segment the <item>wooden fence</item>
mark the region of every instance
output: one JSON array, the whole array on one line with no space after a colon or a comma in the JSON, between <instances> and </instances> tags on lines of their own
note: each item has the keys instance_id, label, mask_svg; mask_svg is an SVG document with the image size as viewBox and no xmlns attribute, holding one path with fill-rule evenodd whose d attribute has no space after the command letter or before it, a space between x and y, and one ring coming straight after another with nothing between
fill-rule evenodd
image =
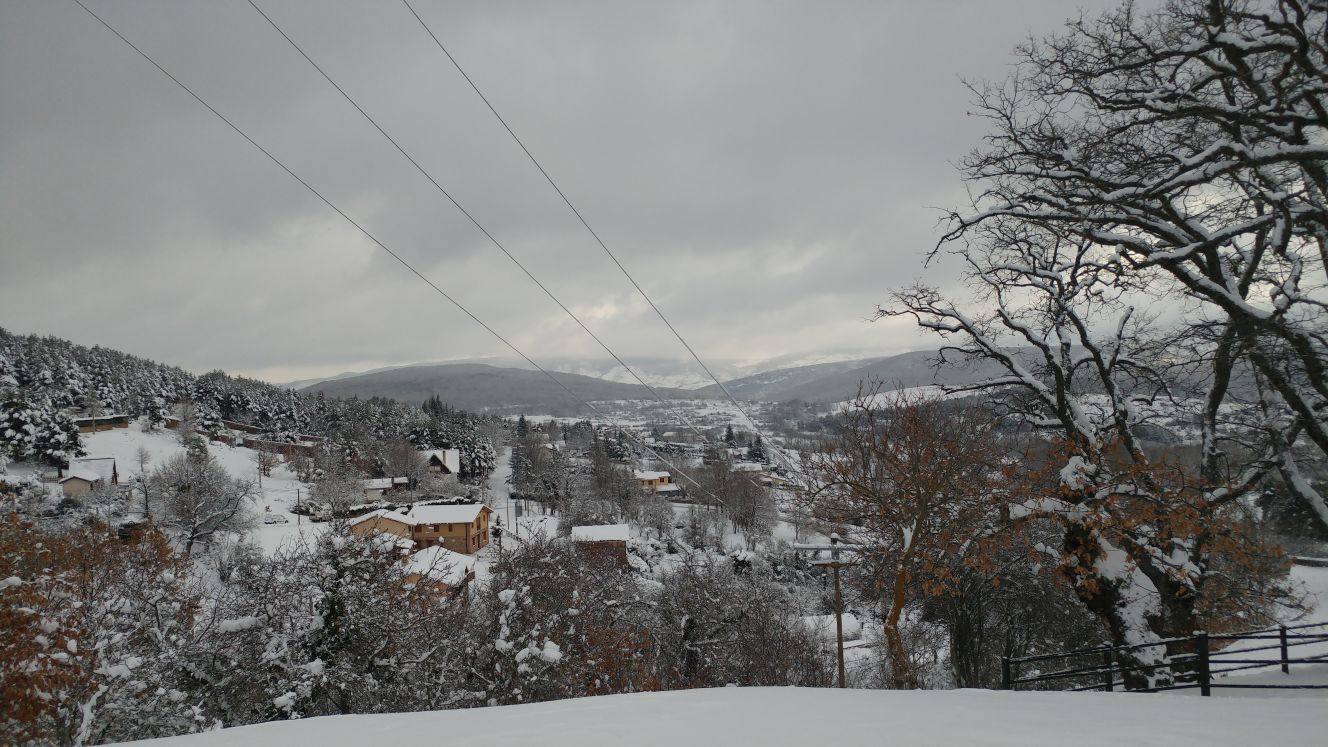
<instances>
[{"instance_id":1,"label":"wooden fence","mask_svg":"<svg viewBox=\"0 0 1328 747\"><path fill-rule=\"evenodd\" d=\"M1202 632L1189 636L1130 646L1090 648L1044 655L1002 658L1002 689L1089 691L1110 691L1120 688L1143 692L1197 689L1206 697L1216 688L1248 689L1328 689L1328 666L1314 671L1313 683L1276 683L1245 681L1218 676L1234 672L1276 667L1284 674L1290 674L1291 665L1328 665L1328 652L1297 655L1297 648L1328 641L1328 621L1262 629L1230 634L1209 634ZM1130 664L1121 654L1155 647L1178 653L1162 656L1158 664ZM1150 681L1170 683L1139 687L1138 683L1160 672L1168 675Z\"/></svg>"}]
</instances>

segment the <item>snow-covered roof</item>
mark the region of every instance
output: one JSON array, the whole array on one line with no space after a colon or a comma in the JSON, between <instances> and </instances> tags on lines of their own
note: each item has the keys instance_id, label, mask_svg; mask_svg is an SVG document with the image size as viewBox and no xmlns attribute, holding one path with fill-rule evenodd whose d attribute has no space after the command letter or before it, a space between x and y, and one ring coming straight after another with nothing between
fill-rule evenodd
<instances>
[{"instance_id":1,"label":"snow-covered roof","mask_svg":"<svg viewBox=\"0 0 1328 747\"><path fill-rule=\"evenodd\" d=\"M446 470L452 474L459 474L460 468L460 453L458 449L438 449L421 452L427 461L436 457Z\"/></svg>"},{"instance_id":2,"label":"snow-covered roof","mask_svg":"<svg viewBox=\"0 0 1328 747\"><path fill-rule=\"evenodd\" d=\"M475 565L475 558L449 550L439 545L434 545L425 548L411 555L406 564L406 573L416 573L450 585L460 584L473 569Z\"/></svg>"},{"instance_id":3,"label":"snow-covered roof","mask_svg":"<svg viewBox=\"0 0 1328 747\"><path fill-rule=\"evenodd\" d=\"M739 472L759 472L764 469L764 465L759 463L751 462L737 462L732 465L732 471Z\"/></svg>"},{"instance_id":4,"label":"snow-covered roof","mask_svg":"<svg viewBox=\"0 0 1328 747\"><path fill-rule=\"evenodd\" d=\"M398 478L374 478L362 480L361 483L364 490L385 490L390 489L396 485L401 485L408 484L410 478L400 477Z\"/></svg>"},{"instance_id":5,"label":"snow-covered roof","mask_svg":"<svg viewBox=\"0 0 1328 747\"><path fill-rule=\"evenodd\" d=\"M98 476L94 479L100 479L110 482L114 476L116 463L114 457L88 457L71 459L69 471L71 475L75 471L90 472Z\"/></svg>"},{"instance_id":6,"label":"snow-covered roof","mask_svg":"<svg viewBox=\"0 0 1328 747\"><path fill-rule=\"evenodd\" d=\"M638 480L650 480L667 479L670 477L670 473L666 471L652 471L634 470L634 477Z\"/></svg>"},{"instance_id":7,"label":"snow-covered roof","mask_svg":"<svg viewBox=\"0 0 1328 747\"><path fill-rule=\"evenodd\" d=\"M103 479L97 472L86 469L69 469L65 477L59 480L60 484L72 479L77 479L92 483Z\"/></svg>"},{"instance_id":8,"label":"snow-covered roof","mask_svg":"<svg viewBox=\"0 0 1328 747\"><path fill-rule=\"evenodd\" d=\"M679 493L683 490L680 485L672 483L657 485L655 489L657 493Z\"/></svg>"},{"instance_id":9,"label":"snow-covered roof","mask_svg":"<svg viewBox=\"0 0 1328 747\"><path fill-rule=\"evenodd\" d=\"M378 509L350 520L347 525L356 525L377 518L382 518L409 525L416 523L403 514L396 511L385 509Z\"/></svg>"},{"instance_id":10,"label":"snow-covered roof","mask_svg":"<svg viewBox=\"0 0 1328 747\"><path fill-rule=\"evenodd\" d=\"M611 541L627 541L629 537L629 526L625 524L615 524L611 525L597 525L577 526L572 528L570 536L573 541L586 542Z\"/></svg>"},{"instance_id":11,"label":"snow-covered roof","mask_svg":"<svg viewBox=\"0 0 1328 747\"><path fill-rule=\"evenodd\" d=\"M486 507L482 504L463 504L459 505L417 505L411 508L405 518L412 523L425 524L454 523L468 523L474 521Z\"/></svg>"}]
</instances>

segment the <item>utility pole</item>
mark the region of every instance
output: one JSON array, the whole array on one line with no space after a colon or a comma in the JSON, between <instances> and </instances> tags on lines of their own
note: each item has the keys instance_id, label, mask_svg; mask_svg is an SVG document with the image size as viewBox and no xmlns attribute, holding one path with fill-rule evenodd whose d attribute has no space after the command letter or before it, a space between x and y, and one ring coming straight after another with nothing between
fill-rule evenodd
<instances>
[{"instance_id":1,"label":"utility pole","mask_svg":"<svg viewBox=\"0 0 1328 747\"><path fill-rule=\"evenodd\" d=\"M841 544L840 538L837 532L832 532L829 544L793 544L794 550L817 552L827 551L831 554L828 560L814 559L810 562L813 565L832 569L834 587L837 648L838 684L840 688L846 688L845 673L844 644L842 620L842 599L840 569L856 564L841 560L841 552L862 552L865 546L850 544Z\"/></svg>"}]
</instances>

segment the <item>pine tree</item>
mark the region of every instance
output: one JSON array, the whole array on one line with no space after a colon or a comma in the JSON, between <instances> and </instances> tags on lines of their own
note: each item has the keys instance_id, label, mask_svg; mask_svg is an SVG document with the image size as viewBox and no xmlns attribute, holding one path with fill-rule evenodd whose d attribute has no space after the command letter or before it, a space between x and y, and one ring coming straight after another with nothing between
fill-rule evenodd
<instances>
[{"instance_id":1,"label":"pine tree","mask_svg":"<svg viewBox=\"0 0 1328 747\"><path fill-rule=\"evenodd\" d=\"M763 463L767 462L767 455L761 437L757 435L748 449L746 455L747 460L753 462L759 462Z\"/></svg>"}]
</instances>

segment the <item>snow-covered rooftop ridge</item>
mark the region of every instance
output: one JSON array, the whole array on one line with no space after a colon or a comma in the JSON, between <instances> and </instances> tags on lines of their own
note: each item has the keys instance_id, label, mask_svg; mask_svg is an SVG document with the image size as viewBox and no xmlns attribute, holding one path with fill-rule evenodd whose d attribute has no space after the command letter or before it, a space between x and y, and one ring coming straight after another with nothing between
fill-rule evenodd
<instances>
[{"instance_id":1,"label":"snow-covered rooftop ridge","mask_svg":"<svg viewBox=\"0 0 1328 747\"><path fill-rule=\"evenodd\" d=\"M77 471L90 472L97 475L97 479L102 479L110 483L114 475L116 463L114 457L84 457L70 460L69 475Z\"/></svg>"},{"instance_id":2,"label":"snow-covered rooftop ridge","mask_svg":"<svg viewBox=\"0 0 1328 747\"><path fill-rule=\"evenodd\" d=\"M466 523L473 522L486 507L482 504L453 504L451 505L415 505L406 514L406 518L410 523L419 524L451 523Z\"/></svg>"},{"instance_id":3,"label":"snow-covered rooftop ridge","mask_svg":"<svg viewBox=\"0 0 1328 747\"><path fill-rule=\"evenodd\" d=\"M572 527L570 535L572 540L583 542L606 541L621 541L626 542L629 538L630 532L628 524L614 524L610 525L589 525Z\"/></svg>"},{"instance_id":4,"label":"snow-covered rooftop ridge","mask_svg":"<svg viewBox=\"0 0 1328 747\"><path fill-rule=\"evenodd\" d=\"M649 480L666 479L670 477L670 473L666 471L656 471L634 470L634 478L638 480Z\"/></svg>"},{"instance_id":5,"label":"snow-covered rooftop ridge","mask_svg":"<svg viewBox=\"0 0 1328 747\"><path fill-rule=\"evenodd\" d=\"M416 573L450 585L458 584L473 570L476 561L474 557L455 552L438 545L431 545L411 555L406 564L406 573Z\"/></svg>"},{"instance_id":6,"label":"snow-covered rooftop ridge","mask_svg":"<svg viewBox=\"0 0 1328 747\"><path fill-rule=\"evenodd\" d=\"M386 490L391 488L396 485L404 485L409 483L409 478L403 477L394 477L390 478L371 478L360 481L364 490Z\"/></svg>"},{"instance_id":7,"label":"snow-covered rooftop ridge","mask_svg":"<svg viewBox=\"0 0 1328 747\"><path fill-rule=\"evenodd\" d=\"M397 511L386 509L378 509L347 521L348 525L356 525L377 518L383 518L405 524L411 525L415 523L407 516Z\"/></svg>"},{"instance_id":8,"label":"snow-covered rooftop ridge","mask_svg":"<svg viewBox=\"0 0 1328 747\"><path fill-rule=\"evenodd\" d=\"M446 470L452 474L459 474L460 470L460 454L459 449L452 448L448 449L437 449L424 451L420 452L427 461L436 456Z\"/></svg>"},{"instance_id":9,"label":"snow-covered rooftop ridge","mask_svg":"<svg viewBox=\"0 0 1328 747\"><path fill-rule=\"evenodd\" d=\"M71 479L80 479L89 482L96 482L103 479L98 472L85 468L72 468L65 471L67 475L60 480L61 483Z\"/></svg>"},{"instance_id":10,"label":"snow-covered rooftop ridge","mask_svg":"<svg viewBox=\"0 0 1328 747\"><path fill-rule=\"evenodd\" d=\"M448 505L416 505L404 512L386 509L378 509L351 520L348 524L355 525L378 517L412 526L424 524L467 523L473 522L487 507L482 504L450 504Z\"/></svg>"}]
</instances>

